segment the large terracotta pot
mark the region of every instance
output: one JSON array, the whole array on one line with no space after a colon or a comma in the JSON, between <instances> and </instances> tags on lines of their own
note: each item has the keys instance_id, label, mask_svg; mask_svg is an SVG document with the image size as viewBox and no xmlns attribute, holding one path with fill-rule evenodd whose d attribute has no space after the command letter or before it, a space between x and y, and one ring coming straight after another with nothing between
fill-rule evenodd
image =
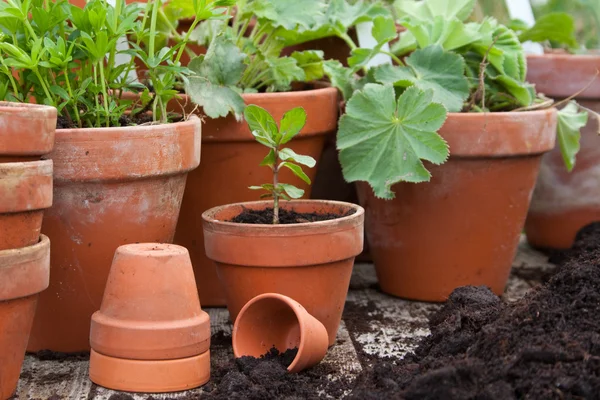
<instances>
[{"instance_id":1,"label":"large terracotta pot","mask_svg":"<svg viewBox=\"0 0 600 400\"><path fill-rule=\"evenodd\" d=\"M247 188L250 186L271 182L272 174L269 168L258 166L268 151L264 146L256 142L245 122L237 122L232 116L215 120L205 119L202 150L203 163L198 169L190 173L183 201L181 213L175 236L175 243L184 246L189 250L194 268L202 306L225 306L225 294L218 280L215 267L205 254L202 226L202 212L219 205L258 200L258 193ZM307 123L303 130L288 146L299 154L308 155L318 160L322 152L326 136L335 132L337 125L338 109L336 88L329 88L283 93L245 94L244 99L247 104L255 104L267 109L278 122L286 112L297 106L303 107L307 114ZM305 189L306 197L310 197L310 186L288 172L283 170L281 180ZM191 111L194 107L185 95L184 102L186 110ZM312 181L315 176L317 167L305 171Z\"/></svg>"},{"instance_id":2,"label":"large terracotta pot","mask_svg":"<svg viewBox=\"0 0 600 400\"><path fill-rule=\"evenodd\" d=\"M571 172L567 172L558 144L552 152L544 156L537 184L526 223L526 232L529 244L536 247L551 249L567 249L573 245L577 232L585 226L600 219L600 141L598 120L590 114L588 124L581 132L581 150L578 155L575 167ZM600 80L597 76L597 72L600 68L600 56L550 55L528 56L528 80L536 85L537 90L552 98L563 99L573 95L593 82L591 86L576 98L579 104L600 113Z\"/></svg>"},{"instance_id":3,"label":"large terracotta pot","mask_svg":"<svg viewBox=\"0 0 600 400\"><path fill-rule=\"evenodd\" d=\"M555 109L530 112L473 114L450 114L440 133L449 143L451 155L447 163L440 166L427 165L432 174L431 182L422 184L402 183L392 187L396 195L394 200L377 199L367 184L359 184L359 198L366 211L366 230L381 289L386 293L405 298L424 301L445 301L455 288L466 285L486 285L499 295L503 293L518 244L543 153L550 151L554 147L557 118Z\"/></svg>"},{"instance_id":4,"label":"large terracotta pot","mask_svg":"<svg viewBox=\"0 0 600 400\"><path fill-rule=\"evenodd\" d=\"M327 328L330 346L334 344L348 289L355 256L361 253L363 247L364 211L361 207L348 203L311 200L282 202L282 208L302 213L332 214L344 216L334 220L286 225L243 224L227 222L246 209L260 210L272 206L272 201L240 203L213 208L204 213L204 242L207 256L215 262L219 278L224 288L231 320L235 321L242 307L256 296L267 293L280 293L295 300ZM345 216L351 211L355 212L351 215Z\"/></svg>"},{"instance_id":5,"label":"large terracotta pot","mask_svg":"<svg viewBox=\"0 0 600 400\"><path fill-rule=\"evenodd\" d=\"M48 237L42 236L38 243L24 248L0 251L0 400L4 400L11 397L17 386L38 300L38 294L48 287L50 262L50 243Z\"/></svg>"},{"instance_id":6,"label":"large terracotta pot","mask_svg":"<svg viewBox=\"0 0 600 400\"><path fill-rule=\"evenodd\" d=\"M186 181L187 172L197 167L200 160L201 127L199 118L193 117L187 121L174 124L108 128L57 130L55 151L48 156L54 161L54 204L46 213L42 231L52 239L51 279L49 289L42 295L28 348L29 352L47 349L64 352L88 351L89 347L90 317L100 306L112 259L117 248L124 244L140 242L170 242L173 238Z\"/></svg>"}]
</instances>

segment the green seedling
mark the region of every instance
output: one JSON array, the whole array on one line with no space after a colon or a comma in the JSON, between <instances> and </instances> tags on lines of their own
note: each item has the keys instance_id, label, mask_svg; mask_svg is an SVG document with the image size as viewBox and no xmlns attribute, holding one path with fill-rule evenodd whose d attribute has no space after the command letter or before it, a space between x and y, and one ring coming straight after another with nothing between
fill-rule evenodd
<instances>
[{"instance_id":1,"label":"green seedling","mask_svg":"<svg viewBox=\"0 0 600 400\"><path fill-rule=\"evenodd\" d=\"M313 168L317 163L312 157L297 154L290 148L282 147L300 133L306 122L306 112L302 107L295 108L285 113L278 126L273 117L264 109L255 105L248 105L244 111L245 119L256 141L270 149L268 154L259 165L271 168L273 175L273 183L249 187L253 190L262 190L267 191L260 198L273 198L273 224L279 224L279 199L288 200L301 198L304 194L303 190L292 185L280 182L279 174L282 169L286 168L303 181L310 185L311 180L304 172L301 165Z\"/></svg>"}]
</instances>

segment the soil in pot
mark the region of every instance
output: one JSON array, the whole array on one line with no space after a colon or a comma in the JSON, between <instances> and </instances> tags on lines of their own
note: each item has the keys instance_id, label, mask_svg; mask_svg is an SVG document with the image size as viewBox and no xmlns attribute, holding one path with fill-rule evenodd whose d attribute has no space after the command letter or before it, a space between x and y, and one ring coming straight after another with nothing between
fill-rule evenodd
<instances>
[{"instance_id":1,"label":"soil in pot","mask_svg":"<svg viewBox=\"0 0 600 400\"><path fill-rule=\"evenodd\" d=\"M281 209L279 215L279 224L293 224L311 222L315 222L331 220L351 215L355 213L355 210L349 210L346 214L342 215L330 213L321 214L319 213L300 213L294 210ZM244 209L244 211L229 221L229 222L251 224L272 224L274 212L272 207L260 210Z\"/></svg>"}]
</instances>

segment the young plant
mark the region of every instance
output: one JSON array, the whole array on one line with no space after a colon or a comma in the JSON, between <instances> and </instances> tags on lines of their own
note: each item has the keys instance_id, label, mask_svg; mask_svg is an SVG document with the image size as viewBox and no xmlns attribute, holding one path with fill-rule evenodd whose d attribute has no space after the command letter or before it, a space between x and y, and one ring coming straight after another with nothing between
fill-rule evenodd
<instances>
[{"instance_id":1,"label":"young plant","mask_svg":"<svg viewBox=\"0 0 600 400\"><path fill-rule=\"evenodd\" d=\"M248 105L244 111L245 120L257 142L269 148L269 153L260 164L271 169L273 173L273 183L249 187L253 190L264 190L268 193L262 194L261 198L273 197L273 224L279 224L279 199L289 200L301 198L305 191L290 184L280 182L279 173L283 168L287 168L296 176L308 184L312 182L304 172L301 165L311 168L315 166L316 162L312 157L297 154L291 148L282 147L299 134L306 122L306 112L302 107L295 108L285 113L278 126L273 117L264 109L255 105Z\"/></svg>"}]
</instances>

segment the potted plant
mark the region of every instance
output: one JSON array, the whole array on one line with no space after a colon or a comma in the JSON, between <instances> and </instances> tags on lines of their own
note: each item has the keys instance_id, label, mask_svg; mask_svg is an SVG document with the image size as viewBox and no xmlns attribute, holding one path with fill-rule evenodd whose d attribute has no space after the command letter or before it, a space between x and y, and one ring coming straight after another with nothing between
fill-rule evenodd
<instances>
[{"instance_id":1,"label":"potted plant","mask_svg":"<svg viewBox=\"0 0 600 400\"><path fill-rule=\"evenodd\" d=\"M188 79L185 96L171 109L206 114L203 139L203 165L190 175L183 202L181 215L174 242L189 249L194 267L201 300L204 306L225 306L225 294L220 285L214 265L204 252L201 213L215 206L254 200L253 193L246 188L257 181L269 179L268 173L253 165L253 161L262 155L261 145L256 143L247 125L241 121L245 104L255 104L264 108L276 119L281 119L286 111L295 107L304 107L308 117L307 127L289 144L294 151L319 159L327 136L336 132L338 113L338 94L336 89L315 81L321 79L327 66L320 51L309 50L285 56L282 52L284 48L328 33L347 38L347 31L359 22L373 19L375 14L363 14L365 8L362 1L351 7L346 1L311 0L300 2L293 0L281 0L265 1L236 1L235 13L231 8L227 14L233 17L228 24L225 20L201 25L211 28L201 36L208 49L206 55L197 56L188 66L192 74ZM306 196L310 196L310 186L288 171L282 171L282 179L289 181L305 191ZM315 177L315 169L306 173L311 180Z\"/></svg>"},{"instance_id":2,"label":"potted plant","mask_svg":"<svg viewBox=\"0 0 600 400\"><path fill-rule=\"evenodd\" d=\"M503 292L516 250L543 154L554 148L557 119L563 124L579 115L575 104L557 114L552 101L536 95L533 86L526 82L526 57L515 32L490 18L478 23L463 23L471 14L474 2L465 0L449 3L439 0L397 2L396 9L407 31L401 34L395 49L397 66L385 65L372 69L359 81L351 74L379 49L353 51L349 70L340 69L331 77L347 98L345 115L341 117L337 140L344 176L348 182L358 182L360 203L365 207L367 237L381 287L384 292L405 298L443 302L455 287L466 285L486 285L499 294ZM393 33L390 21L378 20L373 33L379 43L390 40L386 33ZM559 141L576 136L577 127L564 126L568 129L559 132ZM567 159L574 156L576 146L566 146L563 150Z\"/></svg>"},{"instance_id":3,"label":"potted plant","mask_svg":"<svg viewBox=\"0 0 600 400\"><path fill-rule=\"evenodd\" d=\"M575 97L580 105L590 112L590 119L584 116L568 121L573 125L583 127L581 131L581 145L576 164L574 159L567 159L565 168L561 151L562 147L578 141L579 137L567 137L550 153L544 157L525 227L528 241L532 246L549 249L566 249L571 247L579 230L590 223L600 220L600 165L598 160L600 156L598 132L600 128L597 117L600 110L600 56L596 51L600 42L600 4L593 2L559 2L551 1L538 11L539 19L534 27L521 33L521 38L544 43L545 55L528 55L528 80L536 85L537 90L552 98L559 100ZM557 11L567 11L578 19L577 26L572 16ZM577 34L580 44L575 39L573 32Z\"/></svg>"},{"instance_id":4,"label":"potted plant","mask_svg":"<svg viewBox=\"0 0 600 400\"><path fill-rule=\"evenodd\" d=\"M159 2L126 5L124 0L117 1L114 7L103 0L92 0L82 9L61 0L55 2L14 0L2 3L0 19L4 34L0 43L2 74L0 82L9 89L4 91L5 99L23 102L32 101L57 107L58 115L55 150L46 157L54 162L54 205L47 213L42 231L52 238L52 269L50 286L41 299L28 348L31 352L43 349L68 352L89 350L89 321L92 313L99 308L114 251L122 244L138 242L172 242L188 171L198 167L200 156L200 120L195 117L187 119L168 114L166 104L178 94L173 85L188 71L177 62L184 48L157 48L154 43ZM117 50L116 42L131 35L141 39L149 38L150 47L143 51L135 42L127 52L147 63L152 91L131 79L129 72L134 70L133 60L121 64L117 62L124 51ZM200 18L208 18L221 12L213 3L209 3ZM135 102L123 96L125 90L139 91L141 95Z\"/></svg>"},{"instance_id":5,"label":"potted plant","mask_svg":"<svg viewBox=\"0 0 600 400\"><path fill-rule=\"evenodd\" d=\"M267 293L278 293L294 299L326 327L329 346L334 344L346 297L355 256L363 250L363 209L355 204L318 200L299 200L304 194L304 190L285 182L283 171L288 171L310 185L310 179L300 165L312 167L317 163L312 157L298 154L293 150L284 146L300 133L307 120L307 114L303 108L295 108L285 113L279 124L265 109L253 104L245 108L244 114L250 130L258 143L267 147L269 151L260 164L272 173L271 182L249 188L266 192L260 197L273 197L271 201L236 203L213 208L203 213L204 242L207 256L215 262L219 278L225 291L231 320L235 321L242 307L256 296Z\"/></svg>"}]
</instances>

